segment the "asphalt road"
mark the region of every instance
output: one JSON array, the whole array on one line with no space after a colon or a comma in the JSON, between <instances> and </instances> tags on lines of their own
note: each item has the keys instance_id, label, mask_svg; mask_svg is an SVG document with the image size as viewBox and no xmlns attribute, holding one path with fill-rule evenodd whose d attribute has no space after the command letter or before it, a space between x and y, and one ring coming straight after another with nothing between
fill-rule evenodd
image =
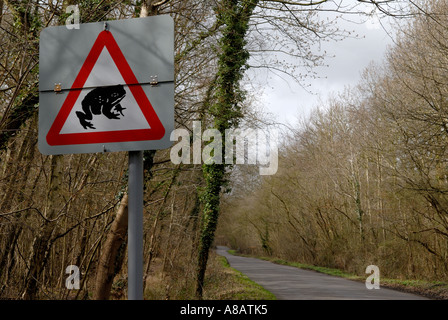
<instances>
[{"instance_id":1,"label":"asphalt road","mask_svg":"<svg viewBox=\"0 0 448 320\"><path fill-rule=\"evenodd\" d=\"M228 247L217 246L216 253L226 257L231 267L241 272L247 276L253 281L261 285L276 296L278 300L424 300L428 298L384 288L368 290L364 283L327 275L313 271L300 269L293 267L280 265L259 259L236 256L227 253Z\"/></svg>"}]
</instances>

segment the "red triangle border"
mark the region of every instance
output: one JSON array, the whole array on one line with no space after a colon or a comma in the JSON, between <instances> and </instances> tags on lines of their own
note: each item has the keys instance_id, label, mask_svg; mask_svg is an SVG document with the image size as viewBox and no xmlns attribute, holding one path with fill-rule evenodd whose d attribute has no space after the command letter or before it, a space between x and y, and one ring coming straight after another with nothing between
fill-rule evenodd
<instances>
[{"instance_id":1,"label":"red triangle border","mask_svg":"<svg viewBox=\"0 0 448 320\"><path fill-rule=\"evenodd\" d=\"M52 146L57 146L81 144L109 143L156 140L162 139L165 134L165 129L144 91L135 76L111 32L106 29L99 34L77 76L46 137L47 143ZM137 129L112 131L90 132L73 133L61 134L60 132L79 96L84 85L99 57L104 47L106 47L127 85L134 97L150 127L149 129Z\"/></svg>"}]
</instances>

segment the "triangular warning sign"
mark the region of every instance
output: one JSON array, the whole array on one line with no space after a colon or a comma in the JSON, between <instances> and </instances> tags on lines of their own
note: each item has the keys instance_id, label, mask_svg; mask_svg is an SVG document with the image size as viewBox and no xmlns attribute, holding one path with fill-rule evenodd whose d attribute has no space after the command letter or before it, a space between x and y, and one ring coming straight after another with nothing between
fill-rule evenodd
<instances>
[{"instance_id":1,"label":"triangular warning sign","mask_svg":"<svg viewBox=\"0 0 448 320\"><path fill-rule=\"evenodd\" d=\"M110 31L104 30L99 34L77 76L67 96L46 137L48 144L54 146L82 144L128 142L137 141L160 140L165 134L165 129L145 93L134 74ZM112 59L126 85L126 91L120 83L115 86L101 87L92 90L83 98L82 109L76 111L77 118L73 116L72 109L79 100L81 93L85 94L86 83L100 56L106 54L106 58ZM134 109L134 112L138 110L137 119L143 115L144 120L139 119L140 122L145 122L143 128L136 128L135 122L127 128L117 125L117 120L123 119L125 115L129 118L129 114L133 109L126 107L124 98L129 90L132 95L132 99L140 110ZM109 130L107 125L98 129L93 121L93 115L100 115L110 120ZM80 132L74 132L67 129L66 121L72 121L76 121Z\"/></svg>"}]
</instances>

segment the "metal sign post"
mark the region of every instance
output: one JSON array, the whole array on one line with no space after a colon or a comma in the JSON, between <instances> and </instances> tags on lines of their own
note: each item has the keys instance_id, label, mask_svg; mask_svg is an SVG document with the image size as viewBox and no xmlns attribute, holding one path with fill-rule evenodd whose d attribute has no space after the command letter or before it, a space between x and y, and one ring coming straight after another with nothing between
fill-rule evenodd
<instances>
[{"instance_id":1,"label":"metal sign post","mask_svg":"<svg viewBox=\"0 0 448 320\"><path fill-rule=\"evenodd\" d=\"M129 179L128 186L129 190L128 219L128 300L143 300L143 151L129 151Z\"/></svg>"},{"instance_id":2,"label":"metal sign post","mask_svg":"<svg viewBox=\"0 0 448 320\"><path fill-rule=\"evenodd\" d=\"M170 134L174 129L174 21L168 14L151 17L81 24L79 30L72 30L63 26L47 27L40 33L39 76L39 124L38 145L41 153L49 155L125 151L129 151L128 212L128 300L143 300L143 150L165 149L171 146Z\"/></svg>"}]
</instances>

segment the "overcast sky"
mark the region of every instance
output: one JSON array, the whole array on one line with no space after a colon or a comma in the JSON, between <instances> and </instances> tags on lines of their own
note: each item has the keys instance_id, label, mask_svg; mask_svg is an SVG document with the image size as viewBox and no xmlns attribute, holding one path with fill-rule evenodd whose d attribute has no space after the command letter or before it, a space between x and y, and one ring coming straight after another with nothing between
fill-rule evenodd
<instances>
[{"instance_id":1,"label":"overcast sky","mask_svg":"<svg viewBox=\"0 0 448 320\"><path fill-rule=\"evenodd\" d=\"M329 67L320 67L315 69L321 79L308 80L311 90L316 94L311 94L292 81L287 81L270 73L269 86L263 86L263 92L260 101L268 112L272 112L280 123L291 124L297 123L297 118L307 116L320 100L325 101L329 95L342 91L347 86L354 86L359 82L362 71L373 61L378 63L382 61L387 48L392 42L389 35L390 27L386 20L382 19L384 30L376 17L366 23L359 25L340 20L341 26L351 30L356 29L359 35L359 39L348 38L342 41L325 43L321 48L334 57L326 59L325 63Z\"/></svg>"}]
</instances>

